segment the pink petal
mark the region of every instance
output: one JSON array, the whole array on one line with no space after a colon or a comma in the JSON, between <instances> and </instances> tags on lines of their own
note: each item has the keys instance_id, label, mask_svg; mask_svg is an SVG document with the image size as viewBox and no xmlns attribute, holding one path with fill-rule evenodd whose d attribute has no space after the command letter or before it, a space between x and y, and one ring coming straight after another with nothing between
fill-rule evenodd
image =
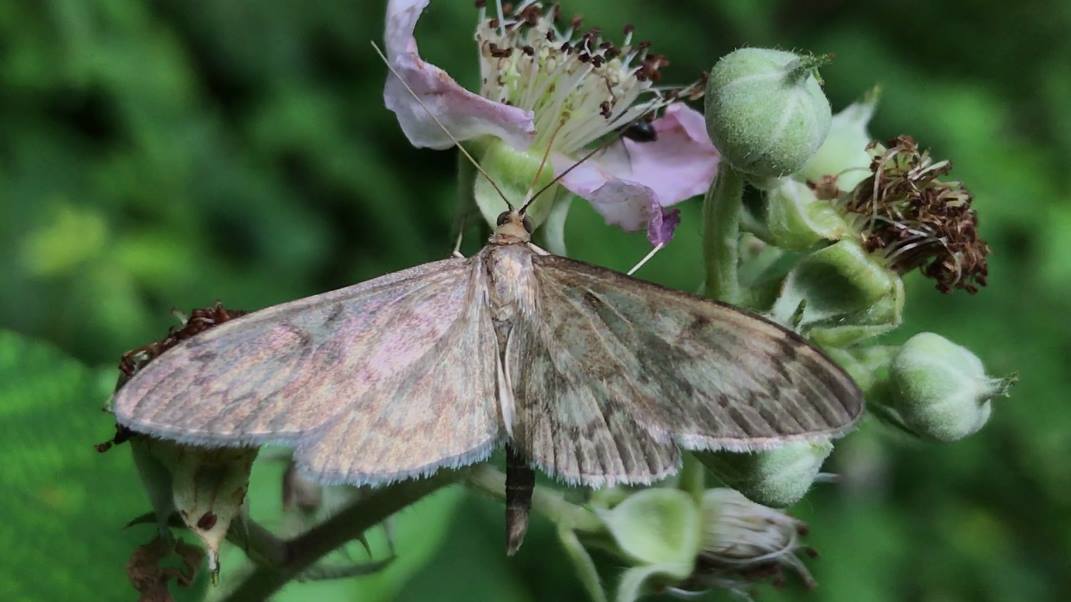
<instances>
[{"instance_id":1,"label":"pink petal","mask_svg":"<svg viewBox=\"0 0 1071 602\"><path fill-rule=\"evenodd\" d=\"M618 175L654 189L660 206L669 206L706 192L716 173L720 154L708 137L704 115L682 103L674 103L667 108L663 116L651 123L658 136L656 140L644 143L625 138L622 142L630 159L630 173Z\"/></svg>"},{"instance_id":2,"label":"pink petal","mask_svg":"<svg viewBox=\"0 0 1071 602\"><path fill-rule=\"evenodd\" d=\"M655 245L669 242L680 216L665 208L705 192L715 176L720 155L708 138L703 115L681 103L669 105L663 116L652 123L657 135L657 140L640 143L626 138L611 146L604 152L576 167L562 178L561 183L573 193L588 200L608 223L632 231L647 227L649 240ZM573 164L570 159L559 155L553 161L556 173L560 174Z\"/></svg>"},{"instance_id":3,"label":"pink petal","mask_svg":"<svg viewBox=\"0 0 1071 602\"><path fill-rule=\"evenodd\" d=\"M648 239L654 247L667 244L671 240L676 228L680 222L680 212L678 208L668 209L659 207L657 214L652 216L648 223L647 232Z\"/></svg>"},{"instance_id":4,"label":"pink petal","mask_svg":"<svg viewBox=\"0 0 1071 602\"><path fill-rule=\"evenodd\" d=\"M422 60L419 55L414 35L415 25L430 0L392 0L388 3L385 34L386 54L392 67L423 102L424 107L410 94L396 77L389 75L384 90L384 100L387 108L395 113L404 132L414 146L444 149L453 146L453 141L442 130L429 113L433 114L457 140L465 140L486 135L499 137L518 149L527 149L535 133L532 113L484 98L463 88L443 70Z\"/></svg>"}]
</instances>

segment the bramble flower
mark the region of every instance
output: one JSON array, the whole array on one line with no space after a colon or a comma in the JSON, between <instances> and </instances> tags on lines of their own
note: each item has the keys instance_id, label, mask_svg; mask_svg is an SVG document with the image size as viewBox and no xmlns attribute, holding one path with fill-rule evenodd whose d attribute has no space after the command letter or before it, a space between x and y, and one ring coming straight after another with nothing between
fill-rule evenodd
<instances>
[{"instance_id":1,"label":"bramble flower","mask_svg":"<svg viewBox=\"0 0 1071 602\"><path fill-rule=\"evenodd\" d=\"M957 287L973 294L986 284L988 244L978 236L978 220L969 191L959 182L941 179L951 171L950 161L934 161L910 136L900 136L884 144L872 143L863 146L870 159L867 176L846 193L839 188L844 182L830 173L804 184L794 178L782 178L770 189L752 227L755 235L767 243L786 249L806 251L825 244L802 259L782 281L780 294L770 311L773 317L824 345L845 346L888 331L900 324L905 296L901 276L916 269L937 282L937 289L946 293ZM842 174L855 173L860 159L851 147L864 144L868 108L865 102L846 114L854 122L844 135L838 159L824 162L823 170Z\"/></svg>"},{"instance_id":2,"label":"bramble flower","mask_svg":"<svg viewBox=\"0 0 1071 602\"><path fill-rule=\"evenodd\" d=\"M662 68L669 64L665 57L651 52L647 42L634 42L630 25L620 46L603 39L599 29L581 30L580 18L560 25L557 5L545 9L541 2L526 1L513 7L496 2L493 16L488 16L485 2L477 2L480 14L476 31L481 77L479 95L464 89L442 70L420 59L413 31L429 0L391 0L387 8L386 55L393 70L413 90L419 101L392 75L385 84L384 99L415 146L445 149L454 143L436 124L437 119L460 141L466 141L484 169L497 179L515 204L558 175L565 190L588 200L607 222L631 231L646 227L652 245L668 243L678 219L674 204L704 192L715 175L719 155L707 136L702 115L676 100L698 97L699 85L673 90L656 85ZM473 190L478 204L491 224L503 207L480 178ZM556 187L527 210L537 226L547 216L560 191ZM610 138L632 124L636 126L634 138ZM544 169L543 157L549 149L551 169ZM591 157L567 173L570 167L594 150Z\"/></svg>"},{"instance_id":3,"label":"bramble flower","mask_svg":"<svg viewBox=\"0 0 1071 602\"><path fill-rule=\"evenodd\" d=\"M252 464L258 452L257 448L214 449L202 448L144 435L118 425L116 435L111 441L96 446L99 452L107 451L112 445L130 441L136 466L153 508L158 525L162 532L166 530L172 513L176 511L183 522L207 548L210 569L215 580L219 570L219 548L233 519L239 514L244 503ZM209 307L193 309L183 320L180 326L172 327L164 338L124 353L120 361L116 392L122 387L141 369L165 352L183 341L218 325L248 313L241 310L227 309L218 302ZM160 578L158 585L166 586L166 578L150 571L159 559L157 552L143 546L132 556L128 570L139 591L146 586L142 581Z\"/></svg>"},{"instance_id":4,"label":"bramble flower","mask_svg":"<svg viewBox=\"0 0 1071 602\"><path fill-rule=\"evenodd\" d=\"M219 571L219 549L233 520L238 516L245 502L253 462L259 448L205 448L180 444L168 440L146 437L133 441L139 468L154 460L170 474L171 503L186 527L200 539L207 549L210 570L215 578Z\"/></svg>"}]
</instances>

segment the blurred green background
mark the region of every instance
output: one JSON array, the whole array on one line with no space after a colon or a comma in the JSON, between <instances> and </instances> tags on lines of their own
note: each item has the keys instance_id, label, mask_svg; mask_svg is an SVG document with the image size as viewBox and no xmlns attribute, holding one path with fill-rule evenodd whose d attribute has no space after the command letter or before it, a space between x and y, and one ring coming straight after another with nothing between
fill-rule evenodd
<instances>
[{"instance_id":1,"label":"blurred green background","mask_svg":"<svg viewBox=\"0 0 1071 602\"><path fill-rule=\"evenodd\" d=\"M91 445L111 436L110 417L100 411L114 382L114 365L123 351L159 337L174 321L168 312L223 301L230 307L257 308L352 283L447 254L455 193L455 155L411 148L380 99L385 70L367 43L380 37L385 2L327 0L229 1L52 0L0 2L0 329L0 522L0 600L133 600L122 568L133 547L151 537L150 527L120 528L148 507L125 448L98 456ZM910 276L906 324L890 340L932 329L974 349L996 375L1018 370L1022 381L983 432L956 445L910 443L871 421L841 443L828 468L845 476L840 486L821 485L793 511L811 523L818 591L764 589L762 598L844 601L1071 600L1071 191L1071 4L1063 0L977 1L717 0L572 0L563 7L612 32L631 22L673 61L667 80L685 83L735 46L758 45L836 53L836 61L822 72L836 110L879 83L885 92L871 131L879 138L911 133L937 157L953 159L956 175L975 193L983 234L993 247L989 288L976 295L940 295L918 276ZM289 587L280 600L581 600L584 596L547 523L536 517L525 549L513 560L502 555L502 506L454 488L405 511L396 523L401 561L376 578ZM417 31L423 54L470 85L475 79L472 2L436 0ZM582 201L574 205L567 232L571 255L620 269L631 265L647 249L643 237L608 229ZM699 280L697 202L691 201L677 239L642 275L692 290ZM254 477L252 514L277 527L279 463L263 462ZM224 579L239 575L239 554L224 560ZM623 567L607 565L611 581Z\"/></svg>"}]
</instances>

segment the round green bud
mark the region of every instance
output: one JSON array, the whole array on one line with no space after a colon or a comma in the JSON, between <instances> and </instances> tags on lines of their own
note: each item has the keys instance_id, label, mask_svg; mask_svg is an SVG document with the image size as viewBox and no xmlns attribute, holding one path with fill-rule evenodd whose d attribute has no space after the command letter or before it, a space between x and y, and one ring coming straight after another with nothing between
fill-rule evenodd
<instances>
[{"instance_id":1,"label":"round green bud","mask_svg":"<svg viewBox=\"0 0 1071 602\"><path fill-rule=\"evenodd\" d=\"M908 340L900 349L893 360L890 371L891 385L886 403L896 414L903 426L923 438L945 442L956 441L976 432L984 426L991 413L990 400L998 396L1006 396L1013 379L990 378L986 374L981 360L967 349L933 333L920 333Z\"/></svg>"},{"instance_id":2,"label":"round green bud","mask_svg":"<svg viewBox=\"0 0 1071 602\"><path fill-rule=\"evenodd\" d=\"M743 48L721 58L711 71L706 90L705 111L709 135L724 159L737 170L756 179L784 176L800 169L822 144L830 127L831 109L816 76L817 68L827 59L771 49Z\"/></svg>"},{"instance_id":3,"label":"round green bud","mask_svg":"<svg viewBox=\"0 0 1071 602\"><path fill-rule=\"evenodd\" d=\"M832 451L834 445L826 439L814 442L794 442L769 450L751 453L743 453L723 451L696 453L697 458L712 472L727 485L740 492L752 501L768 506L784 508L793 505L805 495L817 476L824 461Z\"/></svg>"}]
</instances>

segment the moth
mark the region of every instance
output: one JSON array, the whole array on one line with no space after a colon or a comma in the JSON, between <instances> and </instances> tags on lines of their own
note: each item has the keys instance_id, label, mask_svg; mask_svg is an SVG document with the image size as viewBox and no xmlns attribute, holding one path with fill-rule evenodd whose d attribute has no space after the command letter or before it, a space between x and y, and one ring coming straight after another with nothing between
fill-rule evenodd
<instances>
[{"instance_id":1,"label":"moth","mask_svg":"<svg viewBox=\"0 0 1071 602\"><path fill-rule=\"evenodd\" d=\"M115 394L114 409L118 422L134 431L203 446L290 445L301 470L324 483L380 485L484 461L499 445L508 444L513 488L531 489L531 466L568 484L592 487L652 483L673 474L681 464L681 450L761 450L788 442L840 435L852 426L864 408L860 390L843 370L794 332L747 311L640 280L618 272L548 253L532 243L526 205L503 212L486 246L475 255L431 262L335 291L289 302L232 319L179 343L142 368Z\"/></svg>"},{"instance_id":2,"label":"moth","mask_svg":"<svg viewBox=\"0 0 1071 602\"><path fill-rule=\"evenodd\" d=\"M253 312L189 338L149 363L116 393L114 408L118 423L138 432L208 447L280 443L293 446L300 467L322 482L379 485L482 461L507 441L529 464L569 484L592 487L651 483L675 473L681 461L679 449L755 451L791 441L838 435L851 426L863 410L860 390L838 366L793 332L748 312L543 251L530 242L531 226L519 211L504 211L487 246L474 256L431 262L342 289Z\"/></svg>"}]
</instances>

